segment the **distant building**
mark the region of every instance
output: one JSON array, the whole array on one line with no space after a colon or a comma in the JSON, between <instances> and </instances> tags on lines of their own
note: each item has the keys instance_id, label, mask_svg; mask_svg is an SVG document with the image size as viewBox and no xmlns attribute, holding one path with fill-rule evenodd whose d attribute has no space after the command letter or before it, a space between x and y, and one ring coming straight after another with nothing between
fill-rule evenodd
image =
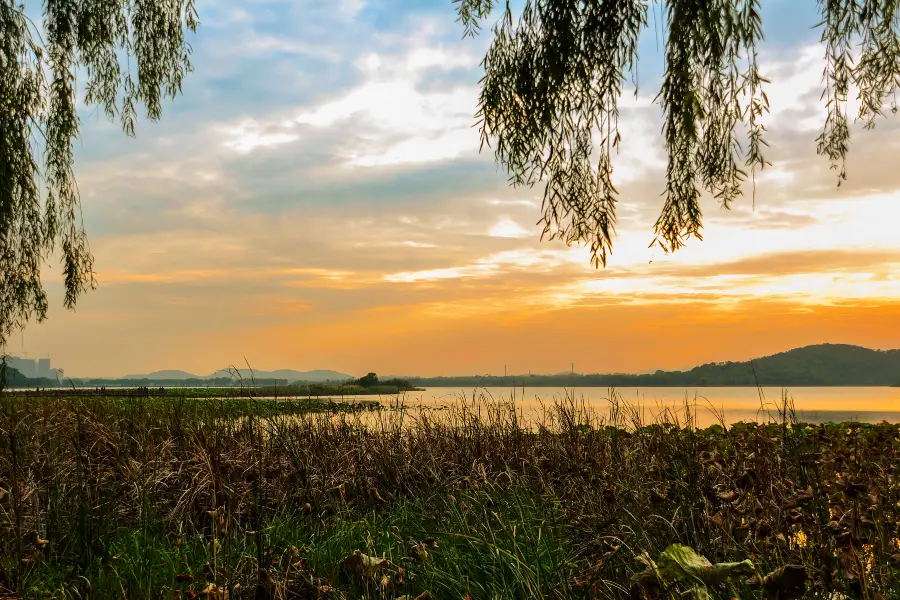
<instances>
[{"instance_id":1,"label":"distant building","mask_svg":"<svg viewBox=\"0 0 900 600\"><path fill-rule=\"evenodd\" d=\"M24 376L29 377L35 377L36 371L36 362L32 359L25 359L17 357L10 357L7 363L9 367L14 369Z\"/></svg>"},{"instance_id":2,"label":"distant building","mask_svg":"<svg viewBox=\"0 0 900 600\"><path fill-rule=\"evenodd\" d=\"M42 358L37 360L37 368L36 375L39 377L53 377L53 373L51 371L51 362L49 358Z\"/></svg>"},{"instance_id":3,"label":"distant building","mask_svg":"<svg viewBox=\"0 0 900 600\"><path fill-rule=\"evenodd\" d=\"M56 379L58 375L58 370L51 367L51 358L32 359L22 358L13 356L8 358L7 365L19 372L23 376L31 378L47 378Z\"/></svg>"}]
</instances>

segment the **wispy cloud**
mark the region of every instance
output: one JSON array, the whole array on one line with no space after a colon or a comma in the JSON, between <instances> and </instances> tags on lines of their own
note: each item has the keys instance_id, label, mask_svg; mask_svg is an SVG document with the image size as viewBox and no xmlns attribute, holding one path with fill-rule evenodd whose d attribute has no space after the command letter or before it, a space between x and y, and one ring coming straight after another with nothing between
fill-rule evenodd
<instances>
[{"instance_id":1,"label":"wispy cloud","mask_svg":"<svg viewBox=\"0 0 900 600\"><path fill-rule=\"evenodd\" d=\"M242 153L246 153L260 147L270 147L292 142L298 139L298 134L281 131L268 131L253 120L246 120L236 127L229 129L228 133L230 138L225 145Z\"/></svg>"},{"instance_id":2,"label":"wispy cloud","mask_svg":"<svg viewBox=\"0 0 900 600\"><path fill-rule=\"evenodd\" d=\"M493 237L510 238L520 238L530 236L533 232L523 227L518 223L510 218L504 217L493 225L487 234Z\"/></svg>"}]
</instances>

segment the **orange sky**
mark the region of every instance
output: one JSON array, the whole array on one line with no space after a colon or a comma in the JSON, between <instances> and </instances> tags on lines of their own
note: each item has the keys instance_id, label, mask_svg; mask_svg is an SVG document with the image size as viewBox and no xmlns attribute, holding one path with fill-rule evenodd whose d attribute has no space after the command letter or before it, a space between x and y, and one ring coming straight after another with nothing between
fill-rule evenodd
<instances>
[{"instance_id":1,"label":"orange sky","mask_svg":"<svg viewBox=\"0 0 900 600\"><path fill-rule=\"evenodd\" d=\"M823 118L820 100L821 51L807 39L763 54L773 112L768 119L771 167L758 177L755 209L747 196L728 213L706 198L704 239L669 257L647 247L661 202L664 168L659 109L648 90L622 101L622 148L613 177L621 193L619 234L607 269L592 270L586 249L539 241L540 191L510 189L488 153L478 154L477 132L471 128L477 91L478 49L459 39L452 14L410 14L411 35L395 38L363 29L358 13L341 13L355 35L329 57L266 38L240 14L210 7L208 37L198 36L197 72L188 79L184 94L159 124L139 127L137 140L126 140L114 126L86 116L77 172L100 288L84 296L75 314L62 310L58 266L45 273L51 296L51 318L9 341L9 354L48 355L71 376L114 376L176 367L202 375L246 359L255 368L333 369L354 374L475 374L567 371L600 372L682 368L713 360L742 360L812 343L839 342L884 349L900 347L900 168L900 118L884 119L873 132L854 127L847 181L839 189L825 159L816 156L814 141ZM233 97L221 90L228 77L264 86ZM265 67L251 60L258 49L294 53ZM315 83L296 66L306 60L331 65ZM229 44L243 44L249 54L229 54Z\"/></svg>"}]
</instances>

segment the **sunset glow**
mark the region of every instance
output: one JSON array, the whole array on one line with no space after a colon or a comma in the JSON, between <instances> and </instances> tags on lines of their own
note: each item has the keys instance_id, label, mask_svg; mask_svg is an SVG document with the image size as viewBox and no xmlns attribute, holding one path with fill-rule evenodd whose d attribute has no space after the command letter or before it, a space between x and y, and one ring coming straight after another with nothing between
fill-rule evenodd
<instances>
[{"instance_id":1,"label":"sunset glow","mask_svg":"<svg viewBox=\"0 0 900 600\"><path fill-rule=\"evenodd\" d=\"M480 153L476 114L480 58L490 38L463 39L451 1L412 3L197 3L203 25L193 42L195 72L185 80L184 96L165 108L161 123L138 123L136 140L128 138L94 111L84 111L76 169L99 287L82 298L75 313L63 311L59 265L44 270L51 295L51 317L10 341L8 352L48 355L69 374L107 377L174 367L202 374L245 361L258 368L332 369L357 374L441 375L516 372L604 372L676 369L714 360L743 360L817 342L849 343L884 349L900 347L900 121L890 115L869 132L854 126L847 180L838 188L836 172L816 153L815 138L824 119L820 98L823 49L811 27L801 35L779 28L779 20L817 21L812 0L763 1L768 36L761 55L772 111L767 120L770 162L730 212L704 198L705 236L670 257L649 246L662 199L665 167L659 106L653 103L661 70L652 38L643 43L648 55L637 96L627 88L622 110L622 147L613 174L620 193L618 236L607 268L593 269L588 250L540 239L541 189L511 188L487 147Z\"/></svg>"}]
</instances>

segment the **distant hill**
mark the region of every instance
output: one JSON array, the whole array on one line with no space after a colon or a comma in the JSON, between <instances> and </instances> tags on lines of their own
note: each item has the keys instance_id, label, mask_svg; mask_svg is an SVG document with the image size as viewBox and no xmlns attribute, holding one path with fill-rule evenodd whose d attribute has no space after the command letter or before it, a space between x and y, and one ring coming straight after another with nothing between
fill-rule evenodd
<instances>
[{"instance_id":1,"label":"distant hill","mask_svg":"<svg viewBox=\"0 0 900 600\"><path fill-rule=\"evenodd\" d=\"M292 382L298 381L315 383L326 382L343 382L353 378L351 375L329 370L298 371L289 369L283 369L272 371L262 371L253 369L252 374L253 378L283 379ZM239 369L240 376L246 379L251 378L251 371L247 369ZM213 375L217 377L228 376L232 373L228 370L220 370Z\"/></svg>"},{"instance_id":2,"label":"distant hill","mask_svg":"<svg viewBox=\"0 0 900 600\"><path fill-rule=\"evenodd\" d=\"M298 371L289 369L281 369L273 371L252 370L252 378L259 380L275 380L319 382L334 381L348 381L352 376L334 371L328 370ZM140 380L157 381L206 380L231 378L235 371L227 369L222 369L210 375L196 375L180 370L161 370L146 374L133 374L118 378L109 378L116 380L126 380L135 381ZM251 379L251 371L247 369L239 369L240 377L246 379Z\"/></svg>"},{"instance_id":3,"label":"distant hill","mask_svg":"<svg viewBox=\"0 0 900 600\"><path fill-rule=\"evenodd\" d=\"M11 367L7 367L6 378L6 385L11 388L57 387L58 383L57 379L43 378L30 378L23 375L17 370Z\"/></svg>"},{"instance_id":4,"label":"distant hill","mask_svg":"<svg viewBox=\"0 0 900 600\"><path fill-rule=\"evenodd\" d=\"M682 371L659 371L649 374L595 374L583 375L567 373L553 375L420 378L410 378L411 383L420 387L515 386L538 387L651 386L753 386L757 384L777 386L886 386L900 384L900 350L879 351L856 346L837 344L821 344L799 348L749 361L710 363Z\"/></svg>"},{"instance_id":5,"label":"distant hill","mask_svg":"<svg viewBox=\"0 0 900 600\"><path fill-rule=\"evenodd\" d=\"M858 346L838 344L819 344L800 348L756 359L752 362L740 362L713 363L697 367L687 372L695 377L717 380L731 379L744 381L753 376L753 367L761 384L788 385L891 385L900 382L900 350L874 350Z\"/></svg>"},{"instance_id":6,"label":"distant hill","mask_svg":"<svg viewBox=\"0 0 900 600\"><path fill-rule=\"evenodd\" d=\"M117 378L111 378L114 379L119 379L138 380L142 379L157 380L172 380L195 379L205 379L206 377L199 376L180 370L161 370L146 374L132 374Z\"/></svg>"}]
</instances>

